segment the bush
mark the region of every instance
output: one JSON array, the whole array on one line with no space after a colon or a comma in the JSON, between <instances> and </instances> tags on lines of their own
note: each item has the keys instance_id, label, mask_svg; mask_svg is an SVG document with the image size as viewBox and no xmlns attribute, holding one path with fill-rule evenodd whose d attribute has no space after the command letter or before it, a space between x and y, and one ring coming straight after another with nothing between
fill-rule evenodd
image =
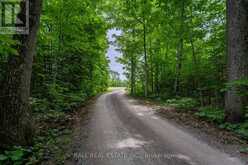
<instances>
[{"instance_id":1,"label":"bush","mask_svg":"<svg viewBox=\"0 0 248 165\"><path fill-rule=\"evenodd\" d=\"M248 89L247 91L248 87L248 79L246 78L241 78L243 79L236 80L230 83L227 83L225 88L221 90L226 91L227 91L233 88L239 89L238 90L238 94L241 96L247 97L248 95Z\"/></svg>"},{"instance_id":2,"label":"bush","mask_svg":"<svg viewBox=\"0 0 248 165\"><path fill-rule=\"evenodd\" d=\"M30 102L33 112L44 112L48 110L49 110L49 101L48 103L47 99L41 99L32 97L30 100Z\"/></svg>"},{"instance_id":3,"label":"bush","mask_svg":"<svg viewBox=\"0 0 248 165\"><path fill-rule=\"evenodd\" d=\"M198 110L200 111L196 113L196 115L209 121L219 124L224 123L224 110L218 108L210 107L203 107Z\"/></svg>"},{"instance_id":4,"label":"bush","mask_svg":"<svg viewBox=\"0 0 248 165\"><path fill-rule=\"evenodd\" d=\"M199 106L198 100L197 102L195 99L191 98L181 98L179 99L169 99L166 101L166 105L174 107L178 109L182 109L189 110L196 108L198 106Z\"/></svg>"},{"instance_id":5,"label":"bush","mask_svg":"<svg viewBox=\"0 0 248 165\"><path fill-rule=\"evenodd\" d=\"M229 130L241 136L242 138L247 139L248 139L248 121L246 121L242 123L236 124L226 123L224 119L225 113L224 115L224 110L222 109L210 107L204 107L199 109L199 112L195 113L198 116L207 120L215 123L219 125L220 128Z\"/></svg>"},{"instance_id":6,"label":"bush","mask_svg":"<svg viewBox=\"0 0 248 165\"><path fill-rule=\"evenodd\" d=\"M245 121L245 122L237 124L225 123L220 125L219 127L222 128L232 131L236 133L242 137L242 138L247 139L248 139L248 121Z\"/></svg>"},{"instance_id":7,"label":"bush","mask_svg":"<svg viewBox=\"0 0 248 165\"><path fill-rule=\"evenodd\" d=\"M10 150L8 150L4 151L1 155L0 153L0 165L9 165L7 164L16 165L20 165L24 163L26 160L27 162L27 156L31 154L31 150L22 148L23 147L14 147Z\"/></svg>"}]
</instances>

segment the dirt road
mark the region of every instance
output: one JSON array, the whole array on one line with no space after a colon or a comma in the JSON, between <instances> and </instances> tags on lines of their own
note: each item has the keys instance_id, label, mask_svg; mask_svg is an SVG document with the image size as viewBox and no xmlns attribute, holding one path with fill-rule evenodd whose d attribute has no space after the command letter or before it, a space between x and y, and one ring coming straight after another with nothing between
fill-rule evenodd
<instances>
[{"instance_id":1,"label":"dirt road","mask_svg":"<svg viewBox=\"0 0 248 165\"><path fill-rule=\"evenodd\" d=\"M146 106L140 105L134 100L126 97L123 90L116 90L114 91L100 96L92 107L87 128L81 129L81 137L78 143L77 150L73 154L74 164L83 165L242 165L241 161L237 158L232 157L197 139L187 131L174 125L167 120L163 119L156 115L152 109Z\"/></svg>"}]
</instances>

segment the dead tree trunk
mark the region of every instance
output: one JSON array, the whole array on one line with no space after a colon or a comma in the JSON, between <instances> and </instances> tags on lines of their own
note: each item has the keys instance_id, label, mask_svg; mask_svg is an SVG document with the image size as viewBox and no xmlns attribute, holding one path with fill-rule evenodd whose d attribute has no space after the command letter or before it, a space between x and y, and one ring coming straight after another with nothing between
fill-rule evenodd
<instances>
[{"instance_id":1,"label":"dead tree trunk","mask_svg":"<svg viewBox=\"0 0 248 165\"><path fill-rule=\"evenodd\" d=\"M248 77L248 19L248 0L227 0L227 25L228 33L227 31L228 37L228 82L233 82L233 81ZM225 104L226 120L233 123L240 122L244 116L243 112L244 106L244 98L238 94L238 87L233 87L226 93Z\"/></svg>"},{"instance_id":2,"label":"dead tree trunk","mask_svg":"<svg viewBox=\"0 0 248 165\"><path fill-rule=\"evenodd\" d=\"M1 140L0 147L6 147L12 145L26 145L32 142L33 127L29 103L30 90L30 86L32 70L33 57L35 53L36 45L37 32L39 27L39 23L42 6L42 0L29 0L29 35L14 35L14 39L21 43L16 47L18 55L10 55L8 62L8 72L4 81L4 87L1 92L0 113L0 138ZM20 20L24 20L26 9L25 4L21 1L21 10L18 16Z\"/></svg>"}]
</instances>

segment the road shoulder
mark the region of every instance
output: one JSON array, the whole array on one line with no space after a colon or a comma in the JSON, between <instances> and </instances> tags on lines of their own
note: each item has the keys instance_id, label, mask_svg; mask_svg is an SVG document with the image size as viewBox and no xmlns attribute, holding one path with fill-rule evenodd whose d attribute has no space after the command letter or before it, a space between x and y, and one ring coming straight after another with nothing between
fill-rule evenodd
<instances>
[{"instance_id":1,"label":"road shoulder","mask_svg":"<svg viewBox=\"0 0 248 165\"><path fill-rule=\"evenodd\" d=\"M203 120L196 116L194 114L192 111L181 111L171 107L167 107L160 104L155 101L138 98L135 98L139 104L147 106L154 110L156 115L160 116L160 117L170 121L175 126L188 132L196 138L204 142L210 146L224 152L233 157L238 157L248 165L248 156L246 153L242 153L241 150L248 147L248 141L244 140L232 132L218 127L213 123ZM133 97L128 96L129 98L134 99Z\"/></svg>"}]
</instances>

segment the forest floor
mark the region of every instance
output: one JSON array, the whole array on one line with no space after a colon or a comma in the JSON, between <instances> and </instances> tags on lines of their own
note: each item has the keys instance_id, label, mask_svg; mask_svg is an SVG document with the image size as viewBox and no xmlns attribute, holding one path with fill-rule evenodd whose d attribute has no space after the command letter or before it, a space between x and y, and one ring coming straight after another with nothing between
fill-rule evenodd
<instances>
[{"instance_id":1,"label":"forest floor","mask_svg":"<svg viewBox=\"0 0 248 165\"><path fill-rule=\"evenodd\" d=\"M49 115L44 113L45 116L50 116L44 121L44 116L37 120L38 122L40 132L38 138L41 138L40 144L36 140L35 145L39 145L39 151L35 153L41 155L37 158L37 163L43 165L64 165L66 160L71 158L71 147L74 143L74 136L75 132L77 132L79 128L84 128L84 122L87 122L87 118L89 113L89 107L97 100L98 96L92 98L85 102L82 106L78 108L73 111L65 113L65 112L61 113L55 112L57 113ZM84 144L84 141L79 142ZM32 164L34 162L28 161ZM35 155L31 156L34 157Z\"/></svg>"},{"instance_id":2,"label":"forest floor","mask_svg":"<svg viewBox=\"0 0 248 165\"><path fill-rule=\"evenodd\" d=\"M119 89L103 95L98 98L86 107L83 108L74 115L74 119L72 141L70 149L67 149L67 156L65 164L72 165L76 164L97 165L109 165L148 164L164 165L165 163L179 165L202 165L209 164L218 165L222 164L239 165L248 163L248 156L244 153L240 152L241 148L247 147L247 141L243 140L232 132L221 129L212 123L205 121L197 117L190 112L182 112L178 111L174 108L162 106L155 102L141 99L136 99L126 96L124 92Z\"/></svg>"},{"instance_id":3,"label":"forest floor","mask_svg":"<svg viewBox=\"0 0 248 165\"><path fill-rule=\"evenodd\" d=\"M71 157L70 153L68 152L71 148L74 138L73 134L77 128L83 127L83 125L77 125L79 120L85 121L84 118L88 115L88 110L87 105L92 105L95 101L97 97L94 97L87 101L82 105L73 109L66 111L51 110L41 111L34 111L33 115L35 122L35 132L34 141L31 146L13 146L9 148L4 150L0 150L0 165L13 165L11 164L19 165L23 164L28 165L35 165L33 164L42 165L64 165L65 161L66 160Z\"/></svg>"}]
</instances>

